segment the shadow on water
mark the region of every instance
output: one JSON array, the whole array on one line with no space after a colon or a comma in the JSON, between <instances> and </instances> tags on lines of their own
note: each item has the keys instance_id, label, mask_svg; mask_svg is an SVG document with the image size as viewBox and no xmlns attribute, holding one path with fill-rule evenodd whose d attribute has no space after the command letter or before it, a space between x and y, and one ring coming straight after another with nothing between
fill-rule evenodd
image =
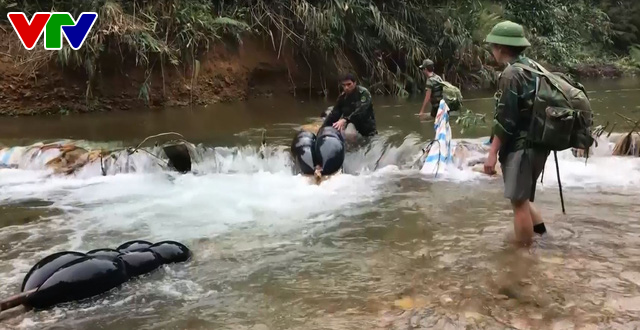
<instances>
[{"instance_id":1,"label":"shadow on water","mask_svg":"<svg viewBox=\"0 0 640 330\"><path fill-rule=\"evenodd\" d=\"M61 214L63 212L53 210L49 208L53 203L48 201L36 200L26 200L11 204L0 206L0 228L10 226L26 224L44 218Z\"/></svg>"}]
</instances>

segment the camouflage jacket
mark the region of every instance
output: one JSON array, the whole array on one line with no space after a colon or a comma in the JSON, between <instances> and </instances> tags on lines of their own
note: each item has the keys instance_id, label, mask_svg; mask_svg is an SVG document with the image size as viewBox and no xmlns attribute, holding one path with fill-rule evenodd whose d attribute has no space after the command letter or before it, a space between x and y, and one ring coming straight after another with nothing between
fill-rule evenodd
<instances>
[{"instance_id":1,"label":"camouflage jacket","mask_svg":"<svg viewBox=\"0 0 640 330\"><path fill-rule=\"evenodd\" d=\"M426 90L431 90L430 102L433 107L437 107L442 99L443 97L443 84L442 86L443 79L438 75L434 73L432 76L427 79Z\"/></svg>"},{"instance_id":2,"label":"camouflage jacket","mask_svg":"<svg viewBox=\"0 0 640 330\"><path fill-rule=\"evenodd\" d=\"M348 123L352 123L360 134L364 136L371 136L377 134L375 117L373 107L371 93L364 87L357 85L356 89L352 94L341 94L332 110L325 119L322 127L331 125L342 118L346 119Z\"/></svg>"},{"instance_id":3,"label":"camouflage jacket","mask_svg":"<svg viewBox=\"0 0 640 330\"><path fill-rule=\"evenodd\" d=\"M495 134L500 138L502 145L499 152L501 162L504 160L507 154L514 151L523 149L527 146L526 141L529 128L535 95L537 75L518 67L510 65L519 62L537 68L535 65L524 56L520 56L511 62L505 70L500 75L498 82L498 90L494 96L496 103L492 132L492 139Z\"/></svg>"}]
</instances>

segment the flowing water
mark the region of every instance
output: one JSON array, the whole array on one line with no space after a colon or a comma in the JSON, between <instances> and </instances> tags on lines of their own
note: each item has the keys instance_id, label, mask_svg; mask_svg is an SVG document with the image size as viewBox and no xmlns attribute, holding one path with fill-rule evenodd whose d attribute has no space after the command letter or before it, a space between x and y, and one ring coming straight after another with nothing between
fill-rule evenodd
<instances>
[{"instance_id":1,"label":"flowing water","mask_svg":"<svg viewBox=\"0 0 640 330\"><path fill-rule=\"evenodd\" d=\"M564 152L558 155L567 213L562 215L553 158L547 162L543 184L538 185L536 205L545 218L550 235L537 241L530 253L514 250L509 243L512 227L511 209L502 195L503 181L466 170L428 179L407 166L433 134L433 123L416 119L421 99L401 100L381 97L374 101L380 135L371 144L348 152L344 173L316 186L303 177L292 175L287 152L295 127L316 117L329 103L317 101L265 100L195 109L0 119L0 144L21 146L47 139L78 139L114 147L137 144L144 137L166 131L180 132L189 141L210 147L195 166L197 173L183 175L160 171L149 156L135 158L136 171L100 177L100 168L88 168L71 177L50 176L39 163L24 169L0 169L0 298L19 292L23 277L33 264L50 253L66 250L84 251L115 246L132 239L180 241L190 247L195 256L187 263L170 265L102 295L38 312L18 310L0 313L0 329L390 329L437 328L631 329L640 326L640 203L640 159L607 156L609 149L604 141L587 163ZM639 82L631 79L587 83L599 124L618 122L617 131L629 130L615 113L640 118ZM467 107L490 115L494 103L489 93L466 93ZM454 137L476 138L488 135L488 124L460 133L460 127L452 123ZM265 128L271 152L263 159L257 151Z\"/></svg>"}]
</instances>

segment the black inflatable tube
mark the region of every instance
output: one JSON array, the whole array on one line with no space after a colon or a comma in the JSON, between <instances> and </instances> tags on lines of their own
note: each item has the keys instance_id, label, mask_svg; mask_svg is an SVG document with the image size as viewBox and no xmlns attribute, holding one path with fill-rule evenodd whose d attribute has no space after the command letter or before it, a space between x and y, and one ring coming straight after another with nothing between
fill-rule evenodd
<instances>
[{"instance_id":1,"label":"black inflatable tube","mask_svg":"<svg viewBox=\"0 0 640 330\"><path fill-rule=\"evenodd\" d=\"M314 173L316 161L315 151L316 137L313 133L306 131L299 131L294 137L291 147L291 152L296 166L302 174L311 175Z\"/></svg>"},{"instance_id":2,"label":"black inflatable tube","mask_svg":"<svg viewBox=\"0 0 640 330\"><path fill-rule=\"evenodd\" d=\"M188 261L191 257L191 251L184 245L178 242L172 241L164 241L153 244L149 249L155 252L160 258L163 264L182 262Z\"/></svg>"},{"instance_id":3,"label":"black inflatable tube","mask_svg":"<svg viewBox=\"0 0 640 330\"><path fill-rule=\"evenodd\" d=\"M311 132L305 131L301 131L296 134L292 142L291 151L296 168L303 174L308 175L313 175L315 171L316 166L320 166L322 169L321 175L330 175L336 173L342 168L345 157L345 143L342 134L337 130L329 125L320 129L317 136Z\"/></svg>"},{"instance_id":4,"label":"black inflatable tube","mask_svg":"<svg viewBox=\"0 0 640 330\"><path fill-rule=\"evenodd\" d=\"M152 250L148 248L146 249L123 253L117 258L123 261L126 267L126 272L130 277L134 277L142 275L150 272L158 268L162 265L162 258Z\"/></svg>"},{"instance_id":5,"label":"black inflatable tube","mask_svg":"<svg viewBox=\"0 0 640 330\"><path fill-rule=\"evenodd\" d=\"M118 258L118 256L122 254L120 251L113 249L107 248L103 248L105 249L98 249L92 250L86 253L89 256L91 256L108 260L113 260L117 258Z\"/></svg>"},{"instance_id":6,"label":"black inflatable tube","mask_svg":"<svg viewBox=\"0 0 640 330\"><path fill-rule=\"evenodd\" d=\"M129 279L125 269L124 261L117 259L113 261L87 256L85 257L69 262L49 277L37 290L37 291L29 296L26 304L32 307L39 309L47 308L61 303L88 298L105 292L120 285Z\"/></svg>"},{"instance_id":7,"label":"black inflatable tube","mask_svg":"<svg viewBox=\"0 0 640 330\"><path fill-rule=\"evenodd\" d=\"M326 126L319 130L316 142L317 165L322 166L322 175L330 175L339 171L343 165L345 157L344 139L338 130L330 126Z\"/></svg>"},{"instance_id":8,"label":"black inflatable tube","mask_svg":"<svg viewBox=\"0 0 640 330\"><path fill-rule=\"evenodd\" d=\"M127 252L132 252L145 249L151 247L152 243L147 241L141 240L134 240L123 243L115 249L122 253Z\"/></svg>"},{"instance_id":9,"label":"black inflatable tube","mask_svg":"<svg viewBox=\"0 0 640 330\"><path fill-rule=\"evenodd\" d=\"M21 290L23 294L11 298L6 301L2 301L2 306L14 307L20 304L24 304L37 309L44 309L61 303L88 298L108 291L118 286L131 278L152 272L164 264L188 261L192 255L191 251L184 245L175 241L163 241L152 244L146 241L134 240L122 244L116 249L105 248L92 250L85 254L73 251L65 251L52 254L38 261L28 272L23 281Z\"/></svg>"},{"instance_id":10,"label":"black inflatable tube","mask_svg":"<svg viewBox=\"0 0 640 330\"><path fill-rule=\"evenodd\" d=\"M51 275L70 262L86 257L86 254L73 251L64 251L62 252L54 253L38 261L28 272L23 281L21 288L21 292L29 291L38 287L44 283Z\"/></svg>"}]
</instances>

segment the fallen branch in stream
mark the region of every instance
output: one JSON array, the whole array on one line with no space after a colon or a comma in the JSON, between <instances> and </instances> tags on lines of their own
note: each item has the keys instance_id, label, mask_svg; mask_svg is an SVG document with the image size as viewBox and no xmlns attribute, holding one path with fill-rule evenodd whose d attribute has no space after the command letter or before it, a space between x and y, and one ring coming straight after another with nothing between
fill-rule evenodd
<instances>
[{"instance_id":1,"label":"fallen branch in stream","mask_svg":"<svg viewBox=\"0 0 640 330\"><path fill-rule=\"evenodd\" d=\"M616 116L617 115L633 125L630 131L615 144L613 151L613 155L624 156L631 156L640 157L640 134L637 130L640 125L640 121L635 121L632 119L621 114L616 112ZM635 131L636 136L632 135Z\"/></svg>"}]
</instances>

